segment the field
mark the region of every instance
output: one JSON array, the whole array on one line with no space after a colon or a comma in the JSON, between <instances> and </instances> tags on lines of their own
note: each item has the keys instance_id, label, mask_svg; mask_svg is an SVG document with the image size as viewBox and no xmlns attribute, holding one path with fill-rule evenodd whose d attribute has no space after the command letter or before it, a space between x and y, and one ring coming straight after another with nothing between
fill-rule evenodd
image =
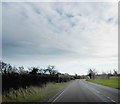
<instances>
[{"instance_id":1,"label":"field","mask_svg":"<svg viewBox=\"0 0 120 104\"><path fill-rule=\"evenodd\" d=\"M120 80L120 76L119 78L117 77L111 77L110 79L104 78L91 80L87 80L87 81L99 84L111 87L120 89L120 84L119 86Z\"/></svg>"},{"instance_id":2,"label":"field","mask_svg":"<svg viewBox=\"0 0 120 104\"><path fill-rule=\"evenodd\" d=\"M26 89L20 89L16 91L8 93L7 95L3 95L2 98L2 102L37 102L44 101L53 95L59 90L64 88L69 82L65 82L61 83L49 83L45 86L41 87L43 88L37 87L31 87L25 90Z\"/></svg>"}]
</instances>

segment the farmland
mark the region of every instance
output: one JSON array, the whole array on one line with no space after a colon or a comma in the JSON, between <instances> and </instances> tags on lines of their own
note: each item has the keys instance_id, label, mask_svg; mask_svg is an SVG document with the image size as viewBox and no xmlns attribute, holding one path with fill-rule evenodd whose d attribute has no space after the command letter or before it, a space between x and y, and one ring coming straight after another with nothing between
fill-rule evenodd
<instances>
[{"instance_id":1,"label":"farmland","mask_svg":"<svg viewBox=\"0 0 120 104\"><path fill-rule=\"evenodd\" d=\"M93 80L91 79L86 81L88 81L94 83L100 84L105 86L109 86L115 88L120 88L120 84L119 86L120 81L120 77L112 77L108 79L108 78L95 79Z\"/></svg>"}]
</instances>

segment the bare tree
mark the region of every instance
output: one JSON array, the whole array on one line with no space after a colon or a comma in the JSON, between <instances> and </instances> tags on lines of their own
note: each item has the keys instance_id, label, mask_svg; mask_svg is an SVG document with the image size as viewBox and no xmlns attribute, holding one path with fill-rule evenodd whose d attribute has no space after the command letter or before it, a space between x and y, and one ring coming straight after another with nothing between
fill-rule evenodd
<instances>
[{"instance_id":1,"label":"bare tree","mask_svg":"<svg viewBox=\"0 0 120 104\"><path fill-rule=\"evenodd\" d=\"M57 70L53 70L52 73L52 75L54 75L58 74L58 71Z\"/></svg>"},{"instance_id":2,"label":"bare tree","mask_svg":"<svg viewBox=\"0 0 120 104\"><path fill-rule=\"evenodd\" d=\"M43 69L44 74L46 74L46 73L48 70L47 69Z\"/></svg>"},{"instance_id":3,"label":"bare tree","mask_svg":"<svg viewBox=\"0 0 120 104\"><path fill-rule=\"evenodd\" d=\"M93 70L91 69L88 70L88 75L90 78L91 79L95 79L95 76L96 72L94 68Z\"/></svg>"},{"instance_id":4,"label":"bare tree","mask_svg":"<svg viewBox=\"0 0 120 104\"><path fill-rule=\"evenodd\" d=\"M30 73L31 74L37 74L39 70L37 67L32 67L32 69Z\"/></svg>"},{"instance_id":5,"label":"bare tree","mask_svg":"<svg viewBox=\"0 0 120 104\"><path fill-rule=\"evenodd\" d=\"M12 73L18 73L18 69L14 66L12 69Z\"/></svg>"},{"instance_id":6,"label":"bare tree","mask_svg":"<svg viewBox=\"0 0 120 104\"><path fill-rule=\"evenodd\" d=\"M44 69L40 68L37 69L39 69L38 72L39 74L43 74L44 73Z\"/></svg>"},{"instance_id":7,"label":"bare tree","mask_svg":"<svg viewBox=\"0 0 120 104\"><path fill-rule=\"evenodd\" d=\"M4 74L8 73L7 72L7 64L3 62L1 62L1 72Z\"/></svg>"},{"instance_id":8,"label":"bare tree","mask_svg":"<svg viewBox=\"0 0 120 104\"><path fill-rule=\"evenodd\" d=\"M108 71L107 74L108 80L112 74L110 69L109 73Z\"/></svg>"},{"instance_id":9,"label":"bare tree","mask_svg":"<svg viewBox=\"0 0 120 104\"><path fill-rule=\"evenodd\" d=\"M25 71L23 66L19 67L19 73L21 74L25 73L23 72Z\"/></svg>"},{"instance_id":10,"label":"bare tree","mask_svg":"<svg viewBox=\"0 0 120 104\"><path fill-rule=\"evenodd\" d=\"M115 69L113 75L116 76L118 75L116 74L118 74L116 70Z\"/></svg>"}]
</instances>

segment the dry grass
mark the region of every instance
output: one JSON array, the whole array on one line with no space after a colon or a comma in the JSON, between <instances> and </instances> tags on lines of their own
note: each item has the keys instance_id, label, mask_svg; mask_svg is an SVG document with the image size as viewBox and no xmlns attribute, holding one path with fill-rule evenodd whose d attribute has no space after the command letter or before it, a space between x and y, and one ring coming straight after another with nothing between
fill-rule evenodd
<instances>
[{"instance_id":1,"label":"dry grass","mask_svg":"<svg viewBox=\"0 0 120 104\"><path fill-rule=\"evenodd\" d=\"M65 87L66 83L48 83L45 87L45 84L42 88L40 87L30 87L26 89L24 89L20 88L19 90L15 91L11 91L11 92L7 94L2 96L2 101L5 102L39 102L44 100L50 97L51 96L57 91Z\"/></svg>"}]
</instances>

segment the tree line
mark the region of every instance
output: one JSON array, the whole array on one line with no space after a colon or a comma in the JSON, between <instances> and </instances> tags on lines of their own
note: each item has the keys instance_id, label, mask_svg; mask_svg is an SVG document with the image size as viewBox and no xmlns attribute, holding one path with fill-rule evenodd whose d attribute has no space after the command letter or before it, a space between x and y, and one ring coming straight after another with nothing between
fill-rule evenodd
<instances>
[{"instance_id":1,"label":"tree line","mask_svg":"<svg viewBox=\"0 0 120 104\"><path fill-rule=\"evenodd\" d=\"M94 69L89 69L88 71L88 75L90 79L103 78L108 78L108 79L112 76L120 76L120 73L119 75L117 70L113 70L113 74L111 71L107 72L102 72L102 74L98 74L96 70Z\"/></svg>"},{"instance_id":2,"label":"tree line","mask_svg":"<svg viewBox=\"0 0 120 104\"><path fill-rule=\"evenodd\" d=\"M11 66L11 65L4 62L0 61L0 67L2 75L2 93L7 93L11 91L12 90L16 90L20 88L26 88L32 86L38 86L43 87L41 86L49 82L57 83L60 82L64 82L75 79L77 77L73 76L69 75L70 74L65 74L58 72L55 68L55 66L50 65L46 68L35 67L31 67L26 70L25 69L23 66L16 68L18 67Z\"/></svg>"}]
</instances>

